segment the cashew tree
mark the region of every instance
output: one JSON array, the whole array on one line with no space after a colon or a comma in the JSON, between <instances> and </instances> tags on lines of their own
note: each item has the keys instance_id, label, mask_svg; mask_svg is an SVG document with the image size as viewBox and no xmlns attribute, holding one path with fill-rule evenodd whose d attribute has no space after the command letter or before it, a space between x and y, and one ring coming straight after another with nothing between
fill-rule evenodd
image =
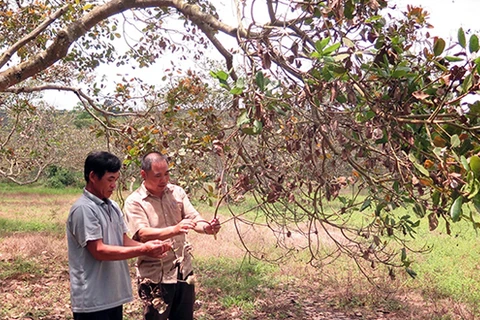
<instances>
[{"instance_id":1,"label":"cashew tree","mask_svg":"<svg viewBox=\"0 0 480 320\"><path fill-rule=\"evenodd\" d=\"M399 14L386 0L290 1L232 1L237 19L226 18L214 1L149 0L75 1L3 1L1 11L0 100L3 108L12 108L11 99L30 101L32 93L56 90L72 92L97 124L95 130L105 135L108 142L123 151L126 166L134 166L140 154L153 148L172 156L185 185L205 189L213 204L231 206L232 219L237 225L259 223L270 228L285 251L279 256L269 256L246 246L252 256L280 259L302 247L310 253L310 264L319 266L343 254L351 257L364 272L380 264L388 266L392 275L396 267L403 267L414 277L407 251L422 249L411 248L408 241L423 220L433 231L441 221L448 233L450 224L463 219L478 227L478 212L480 208L479 103L476 98L479 85L478 36L460 28L454 44L429 34L428 12L412 5ZM140 77L125 77L111 88L106 84L109 79L95 80L94 74L100 65L110 65L112 69L128 66L148 73L151 67L167 57L185 61L191 58L193 67L181 73L182 63L175 63L161 75L171 81L162 86L147 83ZM235 203L246 198L255 200L255 205L246 211L261 213L261 219L252 221L250 212L236 212ZM213 50L223 59L210 65L210 73L195 72L195 67L202 67ZM13 156L4 143L1 150L4 161L11 160ZM118 51L120 41L126 44ZM232 50L227 43L236 43Z\"/></svg>"}]
</instances>

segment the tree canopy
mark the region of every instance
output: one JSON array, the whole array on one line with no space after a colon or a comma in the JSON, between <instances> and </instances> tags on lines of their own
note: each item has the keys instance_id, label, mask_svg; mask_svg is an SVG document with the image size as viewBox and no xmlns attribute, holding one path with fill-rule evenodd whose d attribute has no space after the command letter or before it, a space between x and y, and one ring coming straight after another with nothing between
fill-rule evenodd
<instances>
[{"instance_id":1,"label":"tree canopy","mask_svg":"<svg viewBox=\"0 0 480 320\"><path fill-rule=\"evenodd\" d=\"M479 88L479 37L460 28L454 44L429 34L428 11L411 5L400 15L393 15L388 2L383 0L263 1L265 21L259 19L258 1L235 1L238 21L224 21L212 1L155 0L37 1L1 1L0 110L10 113L9 120L37 105L32 94L49 90L62 90L75 93L82 106L97 122L96 132L104 134L110 144L123 152L126 166L133 166L143 152L156 148L173 158L186 186L204 188L217 205L237 201L247 195L257 200L254 210L263 212L266 224L278 235L278 243L288 249L297 249L299 243L309 249L312 264L317 265L343 254L351 256L362 269L373 267L379 262L392 267L403 266L412 276L411 263L406 254L409 250L407 238L413 236L421 220L426 220L433 231L443 219L448 232L450 223L466 219L477 229L480 206L479 102L474 100ZM173 81L159 89L137 77L117 82L113 91L103 82L95 80L94 71L101 64L147 68L170 52L181 60L191 53L198 64L210 50L217 50L223 58L222 65L212 63L209 77L187 69L177 78L171 69L163 75ZM8 132L3 132L0 143L3 160L0 174L7 175L3 163L22 164ZM224 36L233 38L239 46L232 52L222 42ZM320 239L329 236L335 245L326 251ZM236 224L245 220L243 214L232 211ZM127 50L116 50L115 42L125 40ZM142 35L134 39L128 32L128 25ZM394 209L406 208L412 213L399 216ZM290 237L305 238L291 247ZM215 188L204 187L207 182L215 182ZM22 130L12 124L10 132Z\"/></svg>"}]
</instances>

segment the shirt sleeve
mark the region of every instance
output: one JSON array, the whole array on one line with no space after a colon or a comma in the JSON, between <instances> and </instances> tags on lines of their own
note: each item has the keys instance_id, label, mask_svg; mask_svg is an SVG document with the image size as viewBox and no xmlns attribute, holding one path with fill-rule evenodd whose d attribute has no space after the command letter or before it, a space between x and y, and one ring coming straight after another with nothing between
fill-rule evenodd
<instances>
[{"instance_id":1,"label":"shirt sleeve","mask_svg":"<svg viewBox=\"0 0 480 320\"><path fill-rule=\"evenodd\" d=\"M134 199L127 198L124 207L125 218L127 223L128 228L128 232L133 240L138 240L137 233L141 228L150 227L150 224L148 218L144 209L140 202Z\"/></svg>"},{"instance_id":2,"label":"shirt sleeve","mask_svg":"<svg viewBox=\"0 0 480 320\"><path fill-rule=\"evenodd\" d=\"M85 247L88 241L97 240L103 238L102 229L98 218L93 209L88 206L78 206L72 210L69 221L69 228L78 243L81 247Z\"/></svg>"}]
</instances>

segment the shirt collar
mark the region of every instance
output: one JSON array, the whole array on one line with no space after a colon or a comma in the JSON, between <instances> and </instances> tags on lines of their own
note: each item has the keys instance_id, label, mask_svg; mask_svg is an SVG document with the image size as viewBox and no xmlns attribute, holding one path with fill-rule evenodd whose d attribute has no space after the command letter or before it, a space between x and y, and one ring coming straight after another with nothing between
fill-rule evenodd
<instances>
[{"instance_id":1,"label":"shirt collar","mask_svg":"<svg viewBox=\"0 0 480 320\"><path fill-rule=\"evenodd\" d=\"M110 202L110 200L108 199L104 199L104 200L99 198L93 194L88 191L89 190L84 189L83 193L87 198L91 200L97 205L109 204Z\"/></svg>"},{"instance_id":2,"label":"shirt collar","mask_svg":"<svg viewBox=\"0 0 480 320\"><path fill-rule=\"evenodd\" d=\"M151 197L160 198L149 191L147 189L145 186L144 182L143 181L138 191L142 199L145 199L150 196ZM169 194L173 192L173 185L171 184L167 184L161 197L162 199L165 194Z\"/></svg>"}]
</instances>

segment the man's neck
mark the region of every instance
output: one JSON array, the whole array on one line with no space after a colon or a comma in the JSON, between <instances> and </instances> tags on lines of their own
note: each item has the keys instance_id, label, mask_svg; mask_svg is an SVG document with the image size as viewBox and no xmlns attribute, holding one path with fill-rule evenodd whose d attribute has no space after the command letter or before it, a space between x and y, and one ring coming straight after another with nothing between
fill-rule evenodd
<instances>
[{"instance_id":1,"label":"man's neck","mask_svg":"<svg viewBox=\"0 0 480 320\"><path fill-rule=\"evenodd\" d=\"M159 192L155 190L152 190L148 188L145 185L145 188L149 194L150 194L157 197L161 198L163 196L165 189Z\"/></svg>"},{"instance_id":2,"label":"man's neck","mask_svg":"<svg viewBox=\"0 0 480 320\"><path fill-rule=\"evenodd\" d=\"M88 184L85 188L86 192L87 191L98 198L106 202L108 201L105 201L109 199L102 198L101 194L100 196L99 194L96 190L89 185Z\"/></svg>"}]
</instances>

